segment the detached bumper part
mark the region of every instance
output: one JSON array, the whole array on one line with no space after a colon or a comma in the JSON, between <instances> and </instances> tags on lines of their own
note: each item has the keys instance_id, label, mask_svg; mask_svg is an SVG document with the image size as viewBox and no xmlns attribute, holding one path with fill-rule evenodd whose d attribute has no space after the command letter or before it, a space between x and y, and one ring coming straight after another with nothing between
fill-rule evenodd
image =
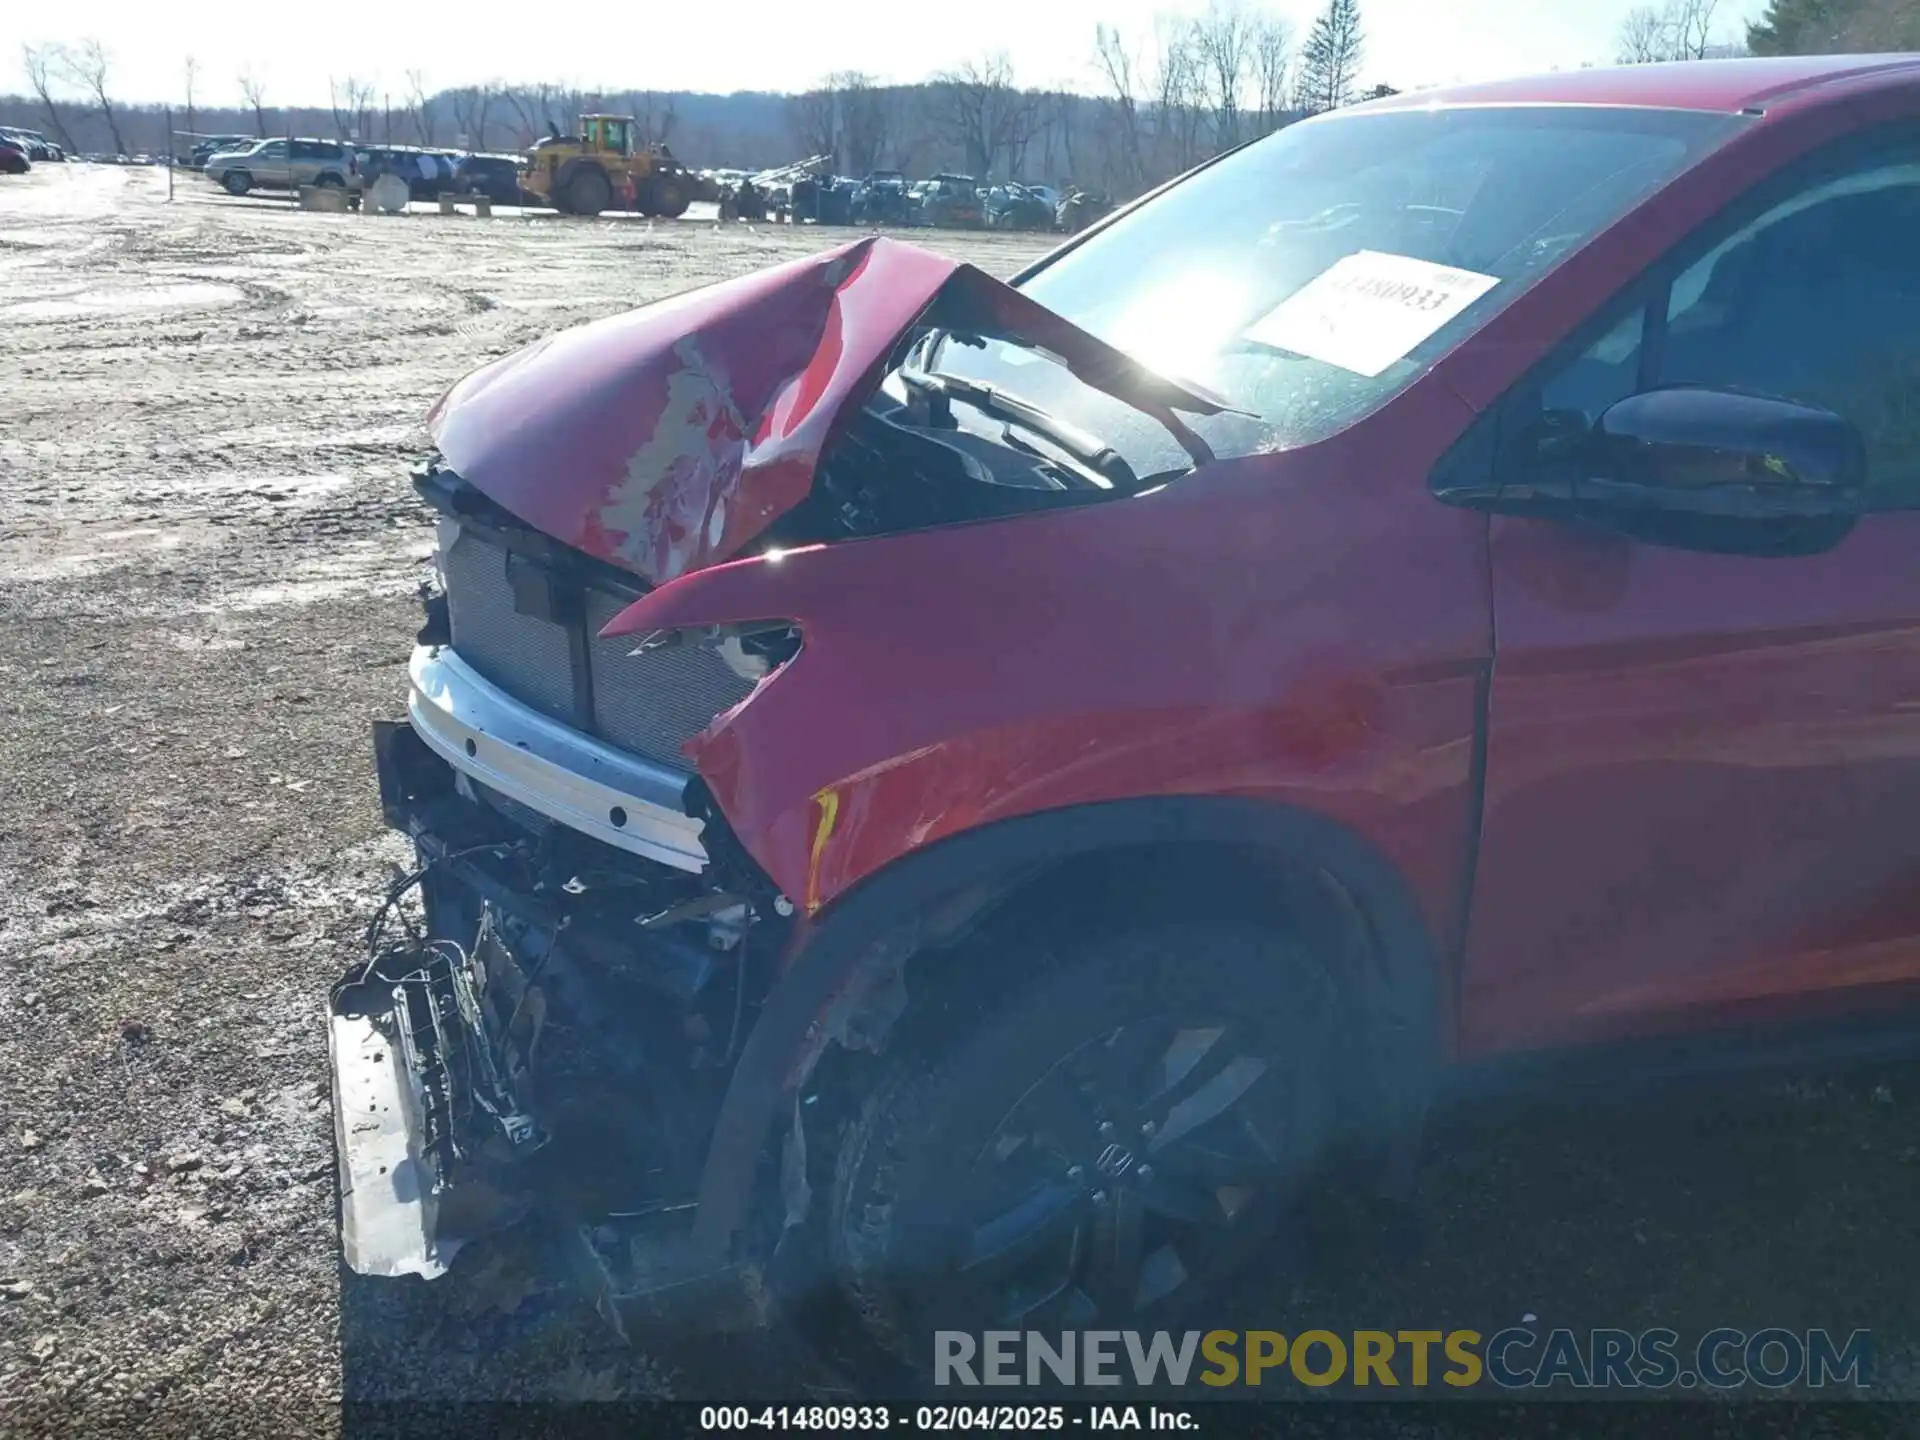
<instances>
[{"instance_id":1,"label":"detached bumper part","mask_svg":"<svg viewBox=\"0 0 1920 1440\"><path fill-rule=\"evenodd\" d=\"M368 1014L342 1013L337 1003L328 1016L344 1258L354 1272L375 1276L419 1275L431 1279L444 1273L462 1242L437 1235L439 1176L424 1150L424 1095L399 1048Z\"/></svg>"},{"instance_id":2,"label":"detached bumper part","mask_svg":"<svg viewBox=\"0 0 1920 1440\"><path fill-rule=\"evenodd\" d=\"M333 989L328 1018L343 1250L348 1267L365 1275L437 1277L445 1272L464 1242L503 1229L530 1212L532 1199L520 1180L522 1159L546 1142L518 1095L517 1071L502 1038L514 1029L489 1016L489 1000L497 1006L512 964L489 924L483 922L468 944L426 942L384 953L372 965L352 971ZM521 1009L508 989L504 1003Z\"/></svg>"},{"instance_id":3,"label":"detached bumper part","mask_svg":"<svg viewBox=\"0 0 1920 1440\"><path fill-rule=\"evenodd\" d=\"M378 724L374 739L387 823L414 838L423 862L427 931L418 940L383 952L371 971L358 965L334 988L328 1016L344 1262L367 1276L442 1276L463 1250L530 1216L539 1224L539 1247L615 1330L630 1341L665 1331L681 1335L748 1330L766 1324L767 1304L757 1263L695 1246L684 1185L658 1210L606 1213L606 1198L591 1185L579 1191L583 1145L568 1123L580 1104L569 1088L582 1073L552 1051L534 1073L534 1057L548 1045L590 1044L571 1023L542 1038L548 1006L575 1022L576 957L551 950L556 913L515 879L512 861L492 858L488 836L507 833L497 814L458 794L455 772L410 724ZM635 932L635 945L664 945Z\"/></svg>"},{"instance_id":4,"label":"detached bumper part","mask_svg":"<svg viewBox=\"0 0 1920 1440\"><path fill-rule=\"evenodd\" d=\"M352 1271L374 1277L441 1277L464 1246L524 1216L531 1207L493 1189L480 1166L457 1162L444 1176L432 1136L430 1080L432 1061L406 1043L406 995L377 982L342 985L329 1016L343 1255ZM615 1331L629 1343L649 1334L726 1333L760 1328L768 1321L768 1303L757 1264L719 1261L696 1251L685 1232L550 1213L572 1282ZM361 1012L385 996L388 1007L376 1015Z\"/></svg>"}]
</instances>

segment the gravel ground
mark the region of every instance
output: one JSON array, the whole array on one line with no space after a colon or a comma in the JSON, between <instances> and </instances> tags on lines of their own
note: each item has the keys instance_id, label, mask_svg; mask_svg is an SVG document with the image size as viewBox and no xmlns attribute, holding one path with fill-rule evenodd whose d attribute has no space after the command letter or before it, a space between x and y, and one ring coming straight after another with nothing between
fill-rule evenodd
<instances>
[{"instance_id":1,"label":"gravel ground","mask_svg":"<svg viewBox=\"0 0 1920 1440\"><path fill-rule=\"evenodd\" d=\"M322 1008L380 888L403 855L378 824L367 724L398 709L431 529L404 476L424 444L423 413L445 385L480 362L549 331L812 249L832 234L687 222L302 215L273 200L228 200L191 181L167 204L164 172L69 165L0 184L0 776L0 1408L0 1430L70 1430L82 1399L103 1418L192 1414L202 1430L339 1428L336 1399L730 1397L832 1383L784 1336L640 1356L504 1256L482 1256L435 1285L360 1282L339 1273ZM1421 1207L1426 1243L1399 1259L1358 1236L1303 1286L1254 1276L1228 1325L1495 1329L1535 1315L1543 1325L1873 1329L1881 1393L1917 1397L1915 1069L1837 1080L1749 1083L1660 1100L1478 1110L1437 1130ZM987 269L1007 274L1043 246L1010 236L932 236Z\"/></svg>"}]
</instances>

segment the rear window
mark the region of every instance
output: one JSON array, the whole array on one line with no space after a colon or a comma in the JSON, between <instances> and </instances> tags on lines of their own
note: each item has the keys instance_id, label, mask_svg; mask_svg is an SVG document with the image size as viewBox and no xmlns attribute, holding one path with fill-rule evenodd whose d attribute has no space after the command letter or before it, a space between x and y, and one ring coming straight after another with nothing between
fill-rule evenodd
<instances>
[{"instance_id":1,"label":"rear window","mask_svg":"<svg viewBox=\"0 0 1920 1440\"><path fill-rule=\"evenodd\" d=\"M1250 417L1223 415L1196 424L1218 454L1311 443L1349 425L1396 394L1527 287L1744 123L1736 116L1617 107L1513 107L1357 111L1293 125L1208 167L1031 275L1020 287L1035 299L1161 372L1208 386ZM1182 463L1159 428L1036 353L995 343L980 350L942 343L931 366L1003 387L1099 434L1145 473Z\"/></svg>"}]
</instances>

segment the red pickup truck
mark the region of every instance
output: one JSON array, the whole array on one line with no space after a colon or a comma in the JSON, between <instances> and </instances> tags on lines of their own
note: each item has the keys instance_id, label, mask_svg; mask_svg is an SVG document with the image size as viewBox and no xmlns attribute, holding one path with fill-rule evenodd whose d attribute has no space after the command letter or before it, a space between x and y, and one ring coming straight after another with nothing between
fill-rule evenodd
<instances>
[{"instance_id":1,"label":"red pickup truck","mask_svg":"<svg viewBox=\"0 0 1920 1440\"><path fill-rule=\"evenodd\" d=\"M535 1208L561 1217L623 1320L751 1324L796 1295L829 1291L884 1345L926 1362L928 1330L1162 1324L1214 1296L1336 1159L1403 1186L1427 1109L1462 1081L1612 1060L1645 1067L1911 1042L1920 930L1920 60L1823 57L1597 70L1390 98L1301 123L1221 157L1076 237L1007 285L957 261L875 237L555 336L463 379L437 404L420 489L441 512L440 576L412 662L407 718L376 727L382 803L421 859L332 1001L346 1258L367 1273L437 1275L460 1245Z\"/></svg>"}]
</instances>

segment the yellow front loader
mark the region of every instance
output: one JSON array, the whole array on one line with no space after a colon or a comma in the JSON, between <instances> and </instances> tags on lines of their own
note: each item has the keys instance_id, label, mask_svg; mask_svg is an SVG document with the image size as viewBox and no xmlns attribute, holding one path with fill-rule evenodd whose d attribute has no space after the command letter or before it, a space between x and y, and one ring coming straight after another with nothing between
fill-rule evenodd
<instances>
[{"instance_id":1,"label":"yellow front loader","mask_svg":"<svg viewBox=\"0 0 1920 1440\"><path fill-rule=\"evenodd\" d=\"M680 165L662 145L635 150L633 117L595 114L581 116L578 134L568 137L552 136L537 143L527 157L519 180L523 188L565 214L594 216L611 207L667 218L681 216L694 200L718 198L706 193L711 187Z\"/></svg>"}]
</instances>

